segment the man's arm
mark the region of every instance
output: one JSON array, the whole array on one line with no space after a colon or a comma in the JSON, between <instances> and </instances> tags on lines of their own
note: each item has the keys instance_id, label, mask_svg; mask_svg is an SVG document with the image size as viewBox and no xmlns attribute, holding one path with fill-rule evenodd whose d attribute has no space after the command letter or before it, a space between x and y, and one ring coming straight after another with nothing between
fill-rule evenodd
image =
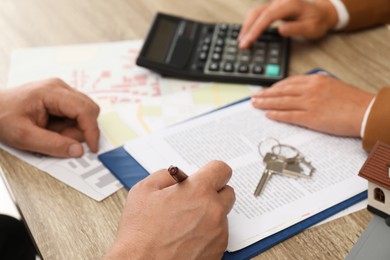
<instances>
[{"instance_id":1,"label":"man's arm","mask_svg":"<svg viewBox=\"0 0 390 260\"><path fill-rule=\"evenodd\" d=\"M376 97L368 116L366 125L363 137L363 148L368 151L370 151L378 140L385 142L390 144L390 91L390 87L387 87L380 90Z\"/></svg>"}]
</instances>

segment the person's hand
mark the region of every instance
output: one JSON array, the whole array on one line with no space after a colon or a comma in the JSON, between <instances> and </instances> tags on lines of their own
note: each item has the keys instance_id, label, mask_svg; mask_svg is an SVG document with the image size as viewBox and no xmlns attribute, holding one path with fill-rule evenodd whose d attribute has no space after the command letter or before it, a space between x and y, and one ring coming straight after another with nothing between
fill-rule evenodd
<instances>
[{"instance_id":1,"label":"person's hand","mask_svg":"<svg viewBox=\"0 0 390 260\"><path fill-rule=\"evenodd\" d=\"M220 161L212 161L203 167L196 173L190 176L184 181L177 184L169 174L167 170L161 170L153 174L137 184L130 190L120 222L116 240L112 248L105 257L106 260L111 259L221 259L223 253L227 246L228 236L228 228L227 215L230 211L235 201L234 190L227 183L231 177L232 171L228 165Z\"/></svg>"},{"instance_id":2,"label":"person's hand","mask_svg":"<svg viewBox=\"0 0 390 260\"><path fill-rule=\"evenodd\" d=\"M338 21L338 17L335 7L327 0L319 0L312 2L304 0L275 0L265 4L250 11L246 17L242 26L242 28L238 38L240 48L247 48L261 35L264 30L274 22L280 20L284 21L278 27L279 33L283 36L300 36L309 39L317 39L325 36L328 31L336 26Z\"/></svg>"},{"instance_id":3,"label":"person's hand","mask_svg":"<svg viewBox=\"0 0 390 260\"><path fill-rule=\"evenodd\" d=\"M365 112L374 95L359 89L334 78L319 74L314 75L302 76L294 76L278 82L269 88L254 94L252 97L252 103L254 107L262 109L266 111L266 116L271 119L301 126L322 132L343 136L360 136L360 132L361 126Z\"/></svg>"},{"instance_id":4,"label":"person's hand","mask_svg":"<svg viewBox=\"0 0 390 260\"><path fill-rule=\"evenodd\" d=\"M30 151L57 157L79 157L84 153L82 145L80 142L85 141L92 152L98 152L99 131L97 122L97 118L99 113L99 108L90 98L70 87L60 79L50 79L42 81L29 83L20 87L2 90L0 92L0 141L10 146L23 150Z\"/></svg>"}]
</instances>

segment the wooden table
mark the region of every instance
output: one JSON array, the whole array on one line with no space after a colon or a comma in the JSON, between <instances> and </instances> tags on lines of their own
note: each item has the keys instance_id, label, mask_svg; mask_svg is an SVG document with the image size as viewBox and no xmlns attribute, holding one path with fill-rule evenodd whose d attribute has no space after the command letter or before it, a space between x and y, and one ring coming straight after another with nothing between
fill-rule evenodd
<instances>
[{"instance_id":1,"label":"wooden table","mask_svg":"<svg viewBox=\"0 0 390 260\"><path fill-rule=\"evenodd\" d=\"M66 0L61 1L43 0L29 0L7 1L0 1L0 30L2 34L0 45L0 85L5 86L11 51L15 48L103 42L144 38L155 13L161 11L204 21L240 23L249 9L257 5L263 1L201 0L192 2L176 0L114 0L110 1L102 0ZM102 202L96 202L53 178L3 151L0 151L0 164L4 169L5 175L20 210L44 259L100 259L110 247L114 239L118 220L126 198L126 190L122 189ZM292 55L290 65L290 75L301 74L313 68L323 68L337 75L342 79L354 85L374 92L380 87L390 83L390 31L385 26L352 34L336 33L319 42L310 42L294 41L292 45ZM371 218L366 209L303 232L259 255L255 259L340 259L345 257Z\"/></svg>"}]
</instances>

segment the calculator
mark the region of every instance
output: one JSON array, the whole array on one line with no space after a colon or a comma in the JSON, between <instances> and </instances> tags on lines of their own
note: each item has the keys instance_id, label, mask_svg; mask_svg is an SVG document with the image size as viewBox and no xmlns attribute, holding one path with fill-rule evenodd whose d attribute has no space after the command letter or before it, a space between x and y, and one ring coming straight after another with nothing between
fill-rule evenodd
<instances>
[{"instance_id":1,"label":"calculator","mask_svg":"<svg viewBox=\"0 0 390 260\"><path fill-rule=\"evenodd\" d=\"M204 23L162 13L157 13L136 62L137 65L150 69L165 76L191 80L249 84L268 86L286 77L288 72L288 67L290 44L289 38L282 37L275 28L269 28L254 42L250 48L243 50L239 49L237 41L241 26L237 24L215 23Z\"/></svg>"}]
</instances>

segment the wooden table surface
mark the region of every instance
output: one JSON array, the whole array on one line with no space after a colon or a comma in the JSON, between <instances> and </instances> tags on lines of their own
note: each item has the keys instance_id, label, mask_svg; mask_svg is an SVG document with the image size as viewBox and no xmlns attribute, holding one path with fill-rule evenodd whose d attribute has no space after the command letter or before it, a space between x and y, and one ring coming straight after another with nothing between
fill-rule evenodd
<instances>
[{"instance_id":1,"label":"wooden table surface","mask_svg":"<svg viewBox=\"0 0 390 260\"><path fill-rule=\"evenodd\" d=\"M264 1L202 0L191 2L176 0L110 0L64 0L60 1L46 0L0 0L0 30L2 34L0 42L0 87L6 84L11 52L14 48L105 42L144 38L156 11L160 11L210 22L220 22L241 23L248 10ZM4 170L6 178L21 212L44 259L100 259L114 241L118 220L126 198L126 190L122 189L102 202L96 202L44 173L3 151L0 151L0 163ZM301 74L313 68L323 68L337 75L342 79L356 86L375 92L380 87L390 83L390 31L386 26L350 34L338 33L316 42L293 41L289 75ZM372 217L366 209L305 231L293 237L258 256L254 259L341 259L345 257Z\"/></svg>"}]
</instances>

